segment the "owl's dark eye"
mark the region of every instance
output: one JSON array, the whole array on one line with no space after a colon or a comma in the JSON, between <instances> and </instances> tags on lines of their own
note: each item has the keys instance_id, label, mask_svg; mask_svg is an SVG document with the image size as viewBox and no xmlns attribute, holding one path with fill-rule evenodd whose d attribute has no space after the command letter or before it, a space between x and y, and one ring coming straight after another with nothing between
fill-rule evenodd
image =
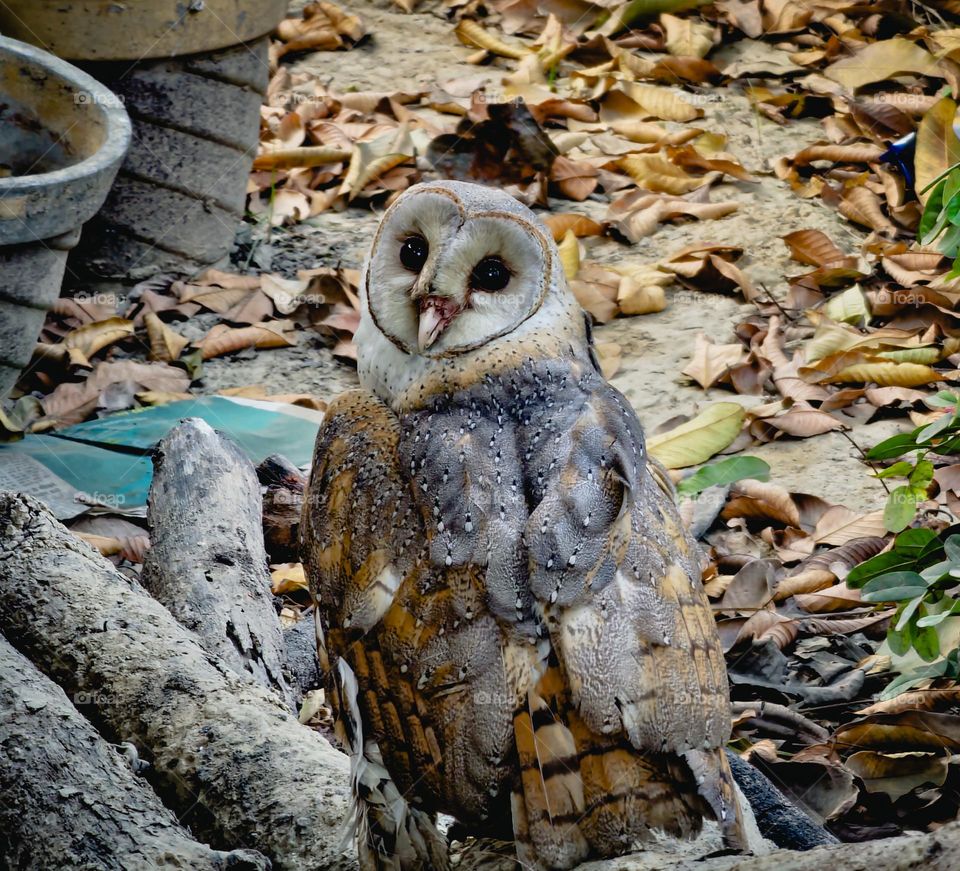
<instances>
[{"instance_id":1,"label":"owl's dark eye","mask_svg":"<svg viewBox=\"0 0 960 871\"><path fill-rule=\"evenodd\" d=\"M406 239L402 244L400 251L400 261L405 268L411 271L420 273L427 259L429 251L429 247L427 242L422 236L414 235Z\"/></svg>"},{"instance_id":2,"label":"owl's dark eye","mask_svg":"<svg viewBox=\"0 0 960 871\"><path fill-rule=\"evenodd\" d=\"M474 268L471 275L471 286L475 289L491 292L499 291L506 287L510 280L511 274L508 268L500 258L495 256L490 256L482 259Z\"/></svg>"}]
</instances>

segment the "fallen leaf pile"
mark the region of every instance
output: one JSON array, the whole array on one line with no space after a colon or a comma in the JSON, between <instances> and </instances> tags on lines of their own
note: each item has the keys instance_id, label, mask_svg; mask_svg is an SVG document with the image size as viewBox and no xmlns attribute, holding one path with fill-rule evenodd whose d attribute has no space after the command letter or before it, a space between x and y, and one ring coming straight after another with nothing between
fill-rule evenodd
<instances>
[{"instance_id":1,"label":"fallen leaf pile","mask_svg":"<svg viewBox=\"0 0 960 871\"><path fill-rule=\"evenodd\" d=\"M295 280L272 274L240 275L211 269L191 281L162 276L134 287L127 299L105 294L94 299L64 298L57 301L49 314L31 364L21 377L18 389L21 395L0 422L8 433L41 432L75 424L98 414L189 398L192 383L202 377L202 361L251 349L268 349L295 345L302 330L316 331L324 337L336 355L352 361L357 355L351 339L359 323L359 303L355 288L360 276L355 270L322 268L301 271ZM301 394L272 395L271 399L321 407L323 401ZM203 333L192 341L181 332L185 326ZM241 395L264 397L266 392L254 386Z\"/></svg>"}]
</instances>

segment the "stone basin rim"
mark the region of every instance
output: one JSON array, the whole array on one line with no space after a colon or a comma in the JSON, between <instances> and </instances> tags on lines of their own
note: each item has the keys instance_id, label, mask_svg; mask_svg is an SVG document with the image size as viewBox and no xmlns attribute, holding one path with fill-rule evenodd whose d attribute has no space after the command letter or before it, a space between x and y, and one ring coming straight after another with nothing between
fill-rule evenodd
<instances>
[{"instance_id":1,"label":"stone basin rim","mask_svg":"<svg viewBox=\"0 0 960 871\"><path fill-rule=\"evenodd\" d=\"M51 171L0 179L0 199L21 194L35 193L41 189L60 187L110 170L122 161L130 144L132 133L131 122L118 96L95 79L70 63L32 45L7 37L0 36L0 64L8 61L23 62L41 69L66 83L75 93L89 93L94 111L99 111L106 122L106 131L103 143L96 152L72 164ZM89 218L99 207L100 201L91 202Z\"/></svg>"}]
</instances>

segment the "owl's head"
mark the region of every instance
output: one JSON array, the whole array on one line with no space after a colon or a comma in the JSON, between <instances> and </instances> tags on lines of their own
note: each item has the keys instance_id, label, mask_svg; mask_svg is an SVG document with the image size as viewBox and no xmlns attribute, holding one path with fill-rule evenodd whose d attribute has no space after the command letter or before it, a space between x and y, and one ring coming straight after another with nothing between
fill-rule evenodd
<instances>
[{"instance_id":1,"label":"owl's head","mask_svg":"<svg viewBox=\"0 0 960 871\"><path fill-rule=\"evenodd\" d=\"M443 181L416 185L401 195L385 213L374 241L365 274L363 318L370 321L366 326L382 334L405 355L435 360L460 356L506 338L523 334L556 318L582 320L580 309L565 280L555 245L549 232L530 210L502 191L462 182Z\"/></svg>"}]
</instances>

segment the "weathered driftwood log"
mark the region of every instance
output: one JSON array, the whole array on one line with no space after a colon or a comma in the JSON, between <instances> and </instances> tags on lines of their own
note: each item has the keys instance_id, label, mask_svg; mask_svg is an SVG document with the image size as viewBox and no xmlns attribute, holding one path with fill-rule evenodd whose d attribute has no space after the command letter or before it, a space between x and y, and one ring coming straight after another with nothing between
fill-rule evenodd
<instances>
[{"instance_id":1,"label":"weathered driftwood log","mask_svg":"<svg viewBox=\"0 0 960 871\"><path fill-rule=\"evenodd\" d=\"M266 549L273 563L295 562L299 560L299 523L304 492L307 478L288 460L280 455L270 455L256 469L261 485L266 488L263 498L263 529Z\"/></svg>"},{"instance_id":2,"label":"weathered driftwood log","mask_svg":"<svg viewBox=\"0 0 960 871\"><path fill-rule=\"evenodd\" d=\"M178 425L161 441L154 456L154 477L150 491L148 515L152 546L145 558L142 583L185 627L195 632L205 648L232 668L252 675L261 683L278 691L292 708L299 701L284 676L284 642L271 591L262 528L262 504L260 488L253 465L233 442L221 436L202 420L189 418Z\"/></svg>"},{"instance_id":3,"label":"weathered driftwood log","mask_svg":"<svg viewBox=\"0 0 960 871\"><path fill-rule=\"evenodd\" d=\"M198 836L220 847L260 849L280 869L343 869L355 867L355 860L338 849L349 798L349 762L319 735L297 722L276 694L213 659L161 604L56 521L42 504L28 496L0 493L0 627L19 649L70 694L86 693L91 702L90 716L112 742L130 741L152 765L147 775L166 804L175 810Z\"/></svg>"},{"instance_id":4,"label":"weathered driftwood log","mask_svg":"<svg viewBox=\"0 0 960 871\"><path fill-rule=\"evenodd\" d=\"M194 840L148 786L81 715L58 686L43 675L0 635L0 790L0 867L26 869L78 867L124 870L167 866L180 868L244 871L269 868L270 863L261 854L247 850L220 852Z\"/></svg>"}]
</instances>

